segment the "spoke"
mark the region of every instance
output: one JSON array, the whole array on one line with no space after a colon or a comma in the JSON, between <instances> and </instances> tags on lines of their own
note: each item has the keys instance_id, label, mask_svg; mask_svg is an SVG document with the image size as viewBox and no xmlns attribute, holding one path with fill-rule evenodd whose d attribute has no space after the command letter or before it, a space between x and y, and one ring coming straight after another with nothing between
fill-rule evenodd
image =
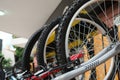
<instances>
[{"instance_id":1,"label":"spoke","mask_svg":"<svg viewBox=\"0 0 120 80\"><path fill-rule=\"evenodd\" d=\"M55 50L55 48L50 46L47 46L48 50L49 49Z\"/></svg>"},{"instance_id":2,"label":"spoke","mask_svg":"<svg viewBox=\"0 0 120 80\"><path fill-rule=\"evenodd\" d=\"M97 2L97 3L100 9L102 10L103 14L106 18L104 19L107 19L109 24L111 24L111 20L110 22L108 15L107 17L107 13L105 13L105 12L101 6L100 5L98 1Z\"/></svg>"}]
</instances>

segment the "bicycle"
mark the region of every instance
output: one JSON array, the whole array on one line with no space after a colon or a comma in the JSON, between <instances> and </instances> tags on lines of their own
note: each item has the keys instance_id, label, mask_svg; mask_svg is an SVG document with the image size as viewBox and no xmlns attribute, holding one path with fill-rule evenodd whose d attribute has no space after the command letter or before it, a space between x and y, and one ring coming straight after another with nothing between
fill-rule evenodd
<instances>
[{"instance_id":1,"label":"bicycle","mask_svg":"<svg viewBox=\"0 0 120 80\"><path fill-rule=\"evenodd\" d=\"M86 17L86 15L85 16L83 15L83 16L80 16L80 18L78 17L77 20L79 20L80 23L81 25L81 22L82 22L82 24L91 24L86 26L90 26L90 25L94 26L98 28L99 27L99 29L102 31L103 34L104 34L104 36L106 36L108 34L108 36L110 36L109 39L113 42L116 42L117 39L117 36L112 35L112 33L114 33L114 32L117 33L117 28L116 27L114 27L110 29L109 28L106 28L106 25L105 24L103 24L103 22L100 22L100 20L98 18L97 19L96 18L95 19L93 17L90 17L88 16ZM44 75L46 73L46 74L49 74L50 72L52 72L52 71L54 72L55 70L57 70L57 69L61 69L61 67L65 66L65 67L70 64L69 63L72 64L71 62L69 62L69 58L70 58L68 54L68 57L67 57L68 59L66 59L66 55L65 58L63 59L64 56L60 56L60 59L58 59L58 60L60 64L59 64L59 66L57 66L57 69L55 69L56 67L55 68L53 67L52 70L44 71L43 73L40 73L40 75L42 75L42 76L46 76ZM66 23L66 20L64 20L67 14L67 17L68 17L68 14L70 14L71 12L68 12L74 9L72 7L74 6L74 7L77 6L78 9L80 6L79 5L83 5L85 3L87 4L87 0L86 1L83 1L82 0L80 1L80 0L78 0L78 2L75 2L71 8L65 13L65 17L63 18L63 20L61 20L68 25L68 23ZM94 58L90 59L90 61L83 63L80 64L80 68L82 66L82 67L90 62L91 62L102 56L104 53L101 53L101 54L97 55L97 57L94 57ZM95 32L94 31L91 31L89 35L87 35L87 38L89 38L88 41L84 41L88 43L94 43L92 42L92 38L89 38L90 34L94 34L92 35L94 37L94 36L99 35ZM57 35L57 45L60 44L60 42L58 42L58 40L60 40L60 39L58 39L58 38L60 38L60 35L63 37L64 35L62 35L63 33L60 33L60 32L62 32L62 30L59 30L59 29L62 29L59 26L58 31L60 33L60 35ZM75 41L75 44L76 44L76 42L78 43L76 46L74 45L69 48L70 49L73 47L73 48L78 46L81 45L81 41ZM89 65L91 69L91 65L94 65L94 66L92 66L92 67L95 67L96 66L96 64L98 64L98 63L95 64L92 63L91 65ZM113 62L114 62L115 58L118 58L116 57L112 59L111 65L113 65ZM111 46L106 48L106 49L104 49L105 52L109 52L106 50L107 48L110 48L111 49ZM61 55L65 55L66 52L65 53L62 53L62 54L60 53L56 54L58 55L61 54ZM73 76L72 77L68 76L69 78L65 78L65 80L67 79L73 78ZM69 17L73 17L71 15L73 15L74 14L74 11ZM110 67L110 69L114 69L115 71L114 66L113 67ZM66 42L64 43L64 40L63 43L61 42L63 45L68 42ZM84 3L79 4L80 2L84 2ZM71 50L73 52L75 51L73 49ZM84 73L82 77L84 77L85 74ZM75 29L75 27L72 27L73 29ZM94 29L94 27L89 27ZM62 49L63 51L64 52L65 49ZM81 10L78 12L78 15ZM60 59L63 59L63 62ZM62 77L65 74L61 75ZM86 38L82 40L86 40ZM71 42L75 40L71 40ZM118 62L119 63L118 61L115 61L115 62ZM92 0L91 2L92 3L92 1L95 2ZM86 10L87 12L90 12ZM69 18L69 20L72 20ZM97 20L97 21L94 21L94 20ZM63 23L60 24L61 27L61 24L63 24ZM83 51L83 50L80 50L80 51ZM40 77L40 79L43 77ZM81 13L80 15L82 15ZM71 24L73 23L71 22ZM106 32L108 32L107 34ZM108 43L107 45L109 45ZM106 47L106 45L104 47ZM93 48L91 48L92 50ZM59 51L60 49L58 49ZM66 64L67 62L68 64ZM63 71L65 70L63 69ZM112 70L111 72L113 72ZM109 71L108 73L110 73ZM107 76L109 76L108 74ZM96 31L96 28L95 31ZM84 33L84 32L81 32ZM115 39L112 38L115 38ZM74 39L77 40L77 39ZM69 44L66 44L69 45ZM71 66L68 66L71 67ZM95 24L95 23L97 23ZM97 27L97 26L99 26ZM112 46L114 46L112 45ZM64 48L63 46L62 46ZM58 57L59 58L59 56ZM77 65L78 66L78 64ZM67 67L67 68L69 68ZM60 71L58 70L58 71ZM66 74L68 74L66 73ZM76 77L74 76L74 77ZM111 79L113 79L111 78ZM76 11L76 10L75 10ZM68 20L68 19L67 19ZM80 21L81 21L81 22ZM64 24L65 25L65 24ZM63 26L63 25L62 25ZM70 27L70 26L69 26ZM105 27L104 26L105 26ZM70 28L69 28L70 29ZM63 31L64 32L64 31ZM69 31L68 31L69 32ZM72 33L72 32L71 33ZM93 33L92 32L93 32ZM69 33L68 34L69 34ZM105 37L104 37L105 38ZM115 39L116 39L116 40ZM104 41L103 41L104 42ZM119 46L119 45L118 46ZM112 47L113 48L113 47ZM86 50L87 51L87 50ZM81 57L80 57L81 58ZM84 59L84 58L83 58ZM96 61L97 62L97 61ZM65 65L64 64L65 64ZM60 66L60 67L59 66ZM58 68L59 67L59 68ZM88 67L89 68L89 67ZM71 69L70 69L71 70ZM110 70L109 70L110 71ZM68 72L69 73L69 72ZM70 74L71 74L71 73ZM90 73L91 74L91 73ZM44 79L44 78L43 78ZM110 78L109 78L110 79ZM62 80L62 79L61 80Z\"/></svg>"},{"instance_id":2,"label":"bicycle","mask_svg":"<svg viewBox=\"0 0 120 80\"><path fill-rule=\"evenodd\" d=\"M90 79L94 80L94 78L97 79L99 78L99 74L96 74L96 67L100 65L101 61L104 60L102 63L107 61L110 57L113 57L111 61L111 63L109 66L109 70L106 70L106 66L105 69L105 72L102 79L109 80L113 80L111 79L115 78L115 74L118 73L119 75L120 70L118 66L119 66L119 57L117 54L120 52L114 52L113 50L119 48L119 44L117 43L119 35L116 35L120 33L119 32L118 28L113 22L115 18L115 17L119 16L120 12L120 8L119 10L120 5L120 1L116 0L76 0L73 4L66 12L58 28L56 44L57 48L57 53L56 55L58 56L57 60L61 66L62 65L63 65L70 62L69 61L70 53L71 55L73 50L76 53L79 53L79 51L83 51L85 56L87 56L87 54L90 54L90 50L93 49L94 54L91 54L94 56L90 57L91 56L85 57L89 60L85 60L84 56L84 62L81 63L78 69L73 70L67 73L61 75L60 77L54 79L57 80L67 80L73 78L82 74L85 79L86 74L88 74L88 78L86 79ZM87 48L86 43L87 43L93 39L95 39L96 35L102 43L102 44L98 46L104 46L100 49L100 52L95 52L94 48L97 47L97 48L101 48L96 45L95 46L95 41L91 45L95 47L89 47L90 48L91 48L87 53L86 46ZM78 44L77 48L73 49L72 51L69 47L69 43L73 40L79 40L76 44ZM71 27L72 24L74 20L78 20L82 22L84 22L83 25L80 24L75 27ZM83 10L87 11L85 15L79 13ZM95 72L94 76L92 78L90 77L93 71ZM110 44L104 42L104 40L107 40L106 42L111 41ZM81 44L81 42L79 39L82 37L83 42ZM110 49L111 47L112 46L114 46L113 49ZM87 71L89 70L89 72L87 73L83 73ZM107 66L105 62L104 64L102 65ZM110 46L107 46L111 44L112 43L114 43ZM107 39L105 36L109 37L108 38L108 40ZM115 54L111 56L110 55L110 54ZM92 25L95 27L90 27ZM97 36L101 36L101 38L100 38ZM74 48L75 46L73 45L72 47ZM85 36L81 36L81 34L83 35ZM106 56L110 56L109 57L106 57ZM91 34L93 34L95 35L91 35ZM114 11L115 9L115 13ZM110 16L110 20L109 18ZM88 34L89 32L90 34ZM110 52L108 51L110 50ZM114 57L112 56L116 56ZM101 68L100 70L102 70ZM110 12L107 12L108 11ZM110 14L111 13L113 14ZM95 31L97 32L94 32ZM72 34L74 35L71 35ZM73 37L74 36L76 37ZM99 54L96 54L97 53Z\"/></svg>"},{"instance_id":3,"label":"bicycle","mask_svg":"<svg viewBox=\"0 0 120 80\"><path fill-rule=\"evenodd\" d=\"M56 46L53 46L54 42L54 35L55 37L54 33L51 35L52 32L53 31L56 29L55 25L57 25L59 23L60 19L60 17L58 17L58 18L51 22L50 24L44 25L45 26L41 28L43 29L40 29L33 34L29 39L29 40L26 45L23 53L22 64L22 68L23 72L20 74L24 73L23 76L27 76L23 78L27 79L31 79L33 76L35 80L36 79L38 75L39 74L40 74L46 71L45 67L46 69L46 67L45 63L47 62L47 58L50 58L52 55L52 58L55 54L54 52L50 52L54 50L51 49L51 51L49 47L49 50L46 46L46 45L47 44L50 44L48 45L47 46L53 47L53 48ZM38 46L36 50L38 54L37 55L39 56L37 56L39 60L37 61L38 65L38 70L35 70L37 71L32 73L30 70L30 57L33 46L36 44L37 41L37 46ZM47 43L45 45L44 42L45 44L45 42L48 38L48 33L50 37L51 36L51 37ZM45 56L46 52L45 49L47 49L49 53L48 55L47 53L47 57ZM43 71L41 69L42 67ZM51 34L50 32L51 30ZM52 46L51 45L52 43Z\"/></svg>"},{"instance_id":4,"label":"bicycle","mask_svg":"<svg viewBox=\"0 0 120 80\"><path fill-rule=\"evenodd\" d=\"M30 71L30 57L32 50L38 39L42 31L44 30L45 26L44 26L32 34L30 38L29 38L27 43L26 43L25 47L22 58L22 67L23 71L27 71L25 70ZM26 60L26 58L27 58L27 59Z\"/></svg>"},{"instance_id":5,"label":"bicycle","mask_svg":"<svg viewBox=\"0 0 120 80\"><path fill-rule=\"evenodd\" d=\"M55 72L54 76L55 75L60 74L59 71L60 73L60 68L61 70L63 66L61 67L56 68L58 64L57 65L56 55L57 54L56 51L55 43L56 45L55 40L55 34L58 26L61 19L61 17L58 17L45 27L40 36L38 40L37 49L37 60L38 64L41 68L42 69L46 72L47 70L48 72L46 73L51 73L47 75L48 78L50 75L51 74L51 75ZM78 55L77 56L81 57L79 56L83 56L80 54ZM76 43L74 42L69 45ZM76 55L72 55L72 57L74 56ZM74 25L77 23L72 24ZM74 60L74 58L71 59ZM65 64L64 68L66 66ZM48 70L51 69L50 71Z\"/></svg>"},{"instance_id":6,"label":"bicycle","mask_svg":"<svg viewBox=\"0 0 120 80\"><path fill-rule=\"evenodd\" d=\"M41 33L45 26L44 26L32 34L30 38L29 37L28 41L25 46L22 57L21 65L18 66L17 63L13 66L16 66L12 68L14 69L11 69L13 74L14 74L15 78L18 79L16 78L21 79L25 79L31 76L32 75L33 75L34 70L30 71L32 70L30 70L32 66L30 65L31 61L31 57L30 56L33 49L35 45L36 44L39 37ZM19 69L17 73L16 70L18 69ZM8 76L11 77L11 75Z\"/></svg>"},{"instance_id":7,"label":"bicycle","mask_svg":"<svg viewBox=\"0 0 120 80\"><path fill-rule=\"evenodd\" d=\"M1 58L0 59L0 80L19 80L19 77L22 77L19 75L18 77L17 74L19 74L21 72L21 68L20 64L21 66L21 61L16 62L14 65L8 68L3 67L2 63L4 59L3 57Z\"/></svg>"},{"instance_id":8,"label":"bicycle","mask_svg":"<svg viewBox=\"0 0 120 80\"><path fill-rule=\"evenodd\" d=\"M46 25L45 29L43 30L38 40L37 49L37 61L39 65L44 66L48 65L48 64L50 61L50 59L52 63L52 59L55 58L55 30L56 30L59 23L61 19L61 17L59 17L57 18L50 23L51 24Z\"/></svg>"}]
</instances>

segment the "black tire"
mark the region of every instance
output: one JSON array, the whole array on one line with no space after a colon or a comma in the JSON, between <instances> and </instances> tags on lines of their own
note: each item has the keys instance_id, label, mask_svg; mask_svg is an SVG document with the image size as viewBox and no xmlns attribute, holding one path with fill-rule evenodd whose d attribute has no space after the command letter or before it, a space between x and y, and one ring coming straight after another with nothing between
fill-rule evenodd
<instances>
[{"instance_id":1,"label":"black tire","mask_svg":"<svg viewBox=\"0 0 120 80\"><path fill-rule=\"evenodd\" d=\"M58 18L51 22L50 24L46 25L46 27L42 32L38 40L37 49L37 59L38 65L42 66L46 66L48 64L46 63L47 61L48 60L44 59L46 56L47 52L53 51L55 51L55 38L54 41L47 45L50 47L52 47L52 49L50 48L48 48L45 47L47 42L47 38L49 37L50 33L52 30L54 31L57 29L53 30L56 26L58 23L59 25L59 23L61 19L61 17L58 17ZM44 51L45 49L46 48L46 51ZM50 51L48 51L48 50L49 50Z\"/></svg>"},{"instance_id":2,"label":"black tire","mask_svg":"<svg viewBox=\"0 0 120 80\"><path fill-rule=\"evenodd\" d=\"M60 25L59 23L58 31L56 35L56 44L57 56L58 64L62 64L61 65L66 63L67 61L66 56L62 56L65 55L65 36L62 36L66 34L67 29L68 28L63 25L67 25L67 27L69 23L71 19L71 18L79 7L86 3L86 2L90 0L75 0L75 1L71 7L67 10L63 16L64 16L62 19Z\"/></svg>"},{"instance_id":3,"label":"black tire","mask_svg":"<svg viewBox=\"0 0 120 80\"><path fill-rule=\"evenodd\" d=\"M66 57L65 54L66 56L65 47L65 42L66 34L68 27L69 23L71 20L76 11L83 5L89 1L91 0L76 0L73 4L64 15L63 19L62 19L60 24L58 28L58 32L56 33L58 33L56 38L56 42L57 54L56 53L57 57L57 61L58 61L60 65L62 65L68 62L69 61ZM114 36L113 31L110 31L110 29L108 30L109 29L103 26L102 27L105 31L109 31L110 32L106 34L110 36L109 37L112 39L110 40L114 42L117 40L112 40L114 37L116 39L118 37ZM100 25L100 23L94 20L92 21L94 21L98 24ZM115 30L114 28L113 30ZM81 17L82 19L82 16Z\"/></svg>"},{"instance_id":4,"label":"black tire","mask_svg":"<svg viewBox=\"0 0 120 80\"><path fill-rule=\"evenodd\" d=\"M29 39L25 46L25 48L23 52L22 61L22 70L24 71L25 70L29 71L30 69L30 58L31 52L33 48L39 37L41 33L45 27L46 26L43 27L38 30L33 34L32 35Z\"/></svg>"}]
</instances>

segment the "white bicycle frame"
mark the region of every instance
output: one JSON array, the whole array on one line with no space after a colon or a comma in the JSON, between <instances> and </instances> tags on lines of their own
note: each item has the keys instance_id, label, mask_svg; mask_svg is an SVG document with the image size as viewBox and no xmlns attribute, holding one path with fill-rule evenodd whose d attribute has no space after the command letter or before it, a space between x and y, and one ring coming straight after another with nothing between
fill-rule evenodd
<instances>
[{"instance_id":1,"label":"white bicycle frame","mask_svg":"<svg viewBox=\"0 0 120 80\"><path fill-rule=\"evenodd\" d=\"M116 55L120 53L120 42L117 42L117 43L109 45L108 47L102 50L99 54L100 55L94 56L94 57L89 60L91 61L85 62L83 65L82 63L80 68L79 66L79 68L68 72L59 76L52 80L68 80L80 75L89 70L94 68L103 63L107 60Z\"/></svg>"}]
</instances>

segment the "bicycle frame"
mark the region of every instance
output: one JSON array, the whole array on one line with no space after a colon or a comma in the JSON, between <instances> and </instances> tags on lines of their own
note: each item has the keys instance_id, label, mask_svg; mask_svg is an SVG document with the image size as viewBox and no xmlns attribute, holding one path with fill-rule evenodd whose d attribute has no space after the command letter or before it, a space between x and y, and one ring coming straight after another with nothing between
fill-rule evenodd
<instances>
[{"instance_id":1,"label":"bicycle frame","mask_svg":"<svg viewBox=\"0 0 120 80\"><path fill-rule=\"evenodd\" d=\"M98 58L98 59L94 60L96 58L93 59L92 57L92 60L88 62L87 62L81 67L79 67L79 68L66 73L55 78L54 80L68 80L75 77L80 75L81 74L82 74L87 71L101 64L112 57L118 54L119 52L120 54L120 42L116 42L118 43L112 44L108 47L101 51L99 54L103 54L105 55L100 55L98 56L102 56ZM109 50L107 53L103 50L107 50L105 51ZM96 56L95 57L97 58Z\"/></svg>"}]
</instances>

